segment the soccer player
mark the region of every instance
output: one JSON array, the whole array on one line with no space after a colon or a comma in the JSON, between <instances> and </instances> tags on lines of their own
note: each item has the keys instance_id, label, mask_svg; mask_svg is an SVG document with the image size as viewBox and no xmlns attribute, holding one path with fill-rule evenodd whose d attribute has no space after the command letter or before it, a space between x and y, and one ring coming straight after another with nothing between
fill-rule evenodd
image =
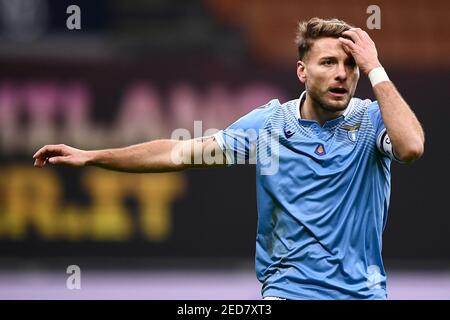
<instances>
[{"instance_id":1,"label":"soccer player","mask_svg":"<svg viewBox=\"0 0 450 320\"><path fill-rule=\"evenodd\" d=\"M196 167L221 166L249 162L256 152L258 225L256 243L256 274L262 285L263 298L294 299L386 299L386 275L382 259L382 233L386 224L390 194L390 160L408 163L420 158L424 151L424 133L416 117L390 80L378 59L375 44L366 32L337 19L326 20L314 18L299 24L296 41L298 48L297 76L306 88L299 98L283 103L275 99L245 115L227 128L212 136L184 141L172 140L159 140L117 149L85 151L62 145L46 145L34 154L35 166L42 167L47 163L80 166L90 165L127 172L164 172ZM370 78L376 101L353 98L361 72Z\"/></svg>"}]
</instances>

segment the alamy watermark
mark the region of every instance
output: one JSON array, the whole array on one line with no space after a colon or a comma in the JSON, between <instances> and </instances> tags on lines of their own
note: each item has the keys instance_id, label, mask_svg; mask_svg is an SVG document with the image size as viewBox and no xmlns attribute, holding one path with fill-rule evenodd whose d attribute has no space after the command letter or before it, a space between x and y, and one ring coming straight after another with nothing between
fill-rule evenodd
<instances>
[{"instance_id":1,"label":"alamy watermark","mask_svg":"<svg viewBox=\"0 0 450 320\"><path fill-rule=\"evenodd\" d=\"M75 290L73 289L80 290L81 288L81 270L79 266L77 265L71 265L67 267L66 272L69 276L66 281L66 288L70 290Z\"/></svg>"},{"instance_id":2,"label":"alamy watermark","mask_svg":"<svg viewBox=\"0 0 450 320\"><path fill-rule=\"evenodd\" d=\"M367 267L367 279L366 284L369 289L381 289L381 285L382 277L380 270L380 268L376 265L371 265Z\"/></svg>"},{"instance_id":3,"label":"alamy watermark","mask_svg":"<svg viewBox=\"0 0 450 320\"><path fill-rule=\"evenodd\" d=\"M66 25L67 29L72 30L81 30L81 10L79 6L77 5L71 5L67 7L66 12L66 13L71 15L66 19Z\"/></svg>"},{"instance_id":4,"label":"alamy watermark","mask_svg":"<svg viewBox=\"0 0 450 320\"><path fill-rule=\"evenodd\" d=\"M381 29L381 10L379 6L377 5L371 5L367 7L366 13L371 15L367 18L366 24L367 28L371 30L374 29Z\"/></svg>"},{"instance_id":5,"label":"alamy watermark","mask_svg":"<svg viewBox=\"0 0 450 320\"><path fill-rule=\"evenodd\" d=\"M81 30L81 8L77 5L71 5L66 8L66 13L71 15L66 19L66 25L67 29L72 30ZM369 5L366 10L366 13L371 15L366 19L366 24L367 28L371 30L376 29L381 29L381 8L377 5Z\"/></svg>"},{"instance_id":6,"label":"alamy watermark","mask_svg":"<svg viewBox=\"0 0 450 320\"><path fill-rule=\"evenodd\" d=\"M202 125L202 121L194 121L194 138L189 130L182 128L177 129L172 132L171 139L184 141L185 143L178 144L172 149L171 156L172 163L176 165L183 165L244 164L253 164L258 165L261 175L272 175L277 173L279 168L279 135L275 132L265 129L245 129L240 128L236 129L230 128L220 132L216 129L208 129L203 134ZM217 144L208 142L216 139ZM217 147L219 144L220 150Z\"/></svg>"}]
</instances>

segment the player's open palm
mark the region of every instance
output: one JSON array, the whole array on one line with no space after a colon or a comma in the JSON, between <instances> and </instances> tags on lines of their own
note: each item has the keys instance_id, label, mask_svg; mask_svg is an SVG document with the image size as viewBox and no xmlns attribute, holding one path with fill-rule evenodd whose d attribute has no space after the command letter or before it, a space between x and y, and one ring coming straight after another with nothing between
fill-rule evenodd
<instances>
[{"instance_id":1,"label":"player's open palm","mask_svg":"<svg viewBox=\"0 0 450 320\"><path fill-rule=\"evenodd\" d=\"M35 159L34 166L42 168L48 163L53 164L75 166L82 166L86 164L87 160L87 151L81 150L62 144L56 145L47 145L43 147L36 152L33 157Z\"/></svg>"}]
</instances>

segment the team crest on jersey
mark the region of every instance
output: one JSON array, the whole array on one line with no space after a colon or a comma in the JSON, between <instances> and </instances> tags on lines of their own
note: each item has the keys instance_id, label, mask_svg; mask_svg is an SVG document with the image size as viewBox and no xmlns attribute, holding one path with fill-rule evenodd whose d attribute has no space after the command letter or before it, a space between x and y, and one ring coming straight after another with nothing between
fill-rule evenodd
<instances>
[{"instance_id":1,"label":"team crest on jersey","mask_svg":"<svg viewBox=\"0 0 450 320\"><path fill-rule=\"evenodd\" d=\"M325 149L323 144L320 144L316 147L315 152L316 154L320 156L325 155L326 153Z\"/></svg>"},{"instance_id":2,"label":"team crest on jersey","mask_svg":"<svg viewBox=\"0 0 450 320\"><path fill-rule=\"evenodd\" d=\"M358 131L360 127L360 124L356 124L358 125L352 125L354 126L348 125L344 125L342 128L345 130L347 130L347 135L350 141L355 142L356 142L357 136Z\"/></svg>"}]
</instances>

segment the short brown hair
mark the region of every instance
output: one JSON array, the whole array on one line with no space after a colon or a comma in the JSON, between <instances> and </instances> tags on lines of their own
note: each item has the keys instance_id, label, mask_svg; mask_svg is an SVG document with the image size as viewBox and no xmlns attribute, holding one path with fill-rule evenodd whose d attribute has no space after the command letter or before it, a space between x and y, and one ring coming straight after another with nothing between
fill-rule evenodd
<instances>
[{"instance_id":1,"label":"short brown hair","mask_svg":"<svg viewBox=\"0 0 450 320\"><path fill-rule=\"evenodd\" d=\"M309 21L299 21L297 31L295 42L297 46L298 50L299 59L302 60L304 59L307 53L311 48L315 40L320 38L327 37L339 38L342 34L344 32L353 27L343 20L335 19L331 19L327 20L315 17L310 19Z\"/></svg>"}]
</instances>

